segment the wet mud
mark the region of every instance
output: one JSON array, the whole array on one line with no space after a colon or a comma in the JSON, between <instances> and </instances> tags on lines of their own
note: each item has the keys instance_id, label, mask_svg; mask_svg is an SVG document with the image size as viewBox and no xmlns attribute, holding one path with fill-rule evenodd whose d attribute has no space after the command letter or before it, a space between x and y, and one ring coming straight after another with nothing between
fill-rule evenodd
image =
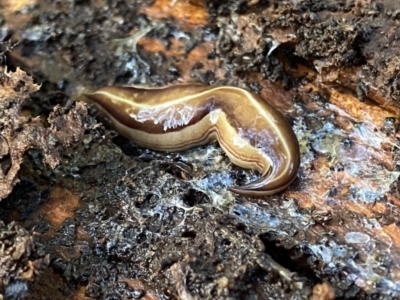
<instances>
[{"instance_id":1,"label":"wet mud","mask_svg":"<svg viewBox=\"0 0 400 300\"><path fill-rule=\"evenodd\" d=\"M392 299L400 296L399 157L398 129L399 101L399 36L400 8L397 1L262 1L181 1L177 0L135 1L49 1L2 1L0 22L1 55L0 176L1 191L0 214L0 295L5 299L279 299ZM82 93L114 84L160 86L181 83L239 86L254 91L282 113L291 125L300 144L301 166L298 177L289 188L280 194L259 198L239 196L228 192L228 186L253 181L259 174L233 165L216 143L177 153L163 153L141 148L116 133L94 108L80 101Z\"/></svg>"}]
</instances>

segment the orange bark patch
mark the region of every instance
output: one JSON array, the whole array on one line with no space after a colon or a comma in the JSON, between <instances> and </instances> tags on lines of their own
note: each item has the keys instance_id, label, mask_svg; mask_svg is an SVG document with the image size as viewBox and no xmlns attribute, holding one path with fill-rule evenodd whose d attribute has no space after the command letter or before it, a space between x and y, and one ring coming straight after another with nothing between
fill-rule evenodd
<instances>
[{"instance_id":1,"label":"orange bark patch","mask_svg":"<svg viewBox=\"0 0 400 300\"><path fill-rule=\"evenodd\" d=\"M203 1L172 0L156 0L152 6L142 8L142 13L144 13L153 19L162 19L171 17L174 18L177 23L181 25L206 25L207 23L208 15L204 8L205 7Z\"/></svg>"},{"instance_id":2,"label":"orange bark patch","mask_svg":"<svg viewBox=\"0 0 400 300\"><path fill-rule=\"evenodd\" d=\"M293 192L289 191L284 194L289 198L291 198L295 200L299 206L300 207L304 209L310 208L314 206L314 202L312 200L309 196L309 195L303 192Z\"/></svg>"},{"instance_id":3,"label":"orange bark patch","mask_svg":"<svg viewBox=\"0 0 400 300\"><path fill-rule=\"evenodd\" d=\"M36 0L2 0L1 2L3 10L6 12L11 14L17 12L21 10L25 7L29 5L36 5L38 1Z\"/></svg>"},{"instance_id":4,"label":"orange bark patch","mask_svg":"<svg viewBox=\"0 0 400 300\"><path fill-rule=\"evenodd\" d=\"M55 232L59 229L61 225L65 220L67 218L74 218L76 209L79 205L80 197L69 190L65 189L61 187L55 187L48 198L41 206L38 210L31 215L29 219L25 222L24 226L30 226L37 223L42 216L45 219L50 222L51 226L50 229L41 237L45 240L54 236Z\"/></svg>"},{"instance_id":5,"label":"orange bark patch","mask_svg":"<svg viewBox=\"0 0 400 300\"><path fill-rule=\"evenodd\" d=\"M78 207L80 198L79 196L74 194L70 191L66 189L59 187L55 187L52 191L47 201L43 205L40 209L41 213L44 214L46 219L55 227L59 227L63 223L66 218L75 218L75 209Z\"/></svg>"},{"instance_id":6,"label":"orange bark patch","mask_svg":"<svg viewBox=\"0 0 400 300\"><path fill-rule=\"evenodd\" d=\"M313 288L312 295L310 298L312 300L330 300L335 298L335 292L332 286L328 283L324 282L325 283L315 285Z\"/></svg>"},{"instance_id":7,"label":"orange bark patch","mask_svg":"<svg viewBox=\"0 0 400 300\"><path fill-rule=\"evenodd\" d=\"M94 298L87 297L85 296L86 288L85 286L78 286L77 290L76 290L74 295L72 296L72 300L91 300Z\"/></svg>"},{"instance_id":8,"label":"orange bark patch","mask_svg":"<svg viewBox=\"0 0 400 300\"><path fill-rule=\"evenodd\" d=\"M147 37L142 37L138 42L139 45L147 52L153 52L151 53L162 52L166 57L170 57L179 58L185 61L184 59L186 55L186 51L184 48L185 44L180 40L175 38L171 38L170 41L171 43L168 50L166 48L162 42L156 39L149 38ZM206 59L204 57L206 53L204 53L202 59ZM190 61L190 65L192 65L194 61Z\"/></svg>"},{"instance_id":9,"label":"orange bark patch","mask_svg":"<svg viewBox=\"0 0 400 300\"><path fill-rule=\"evenodd\" d=\"M374 214L373 213L370 206L364 205L356 202L348 201L344 201L343 204L346 209L353 212L366 217L369 218L373 217Z\"/></svg>"},{"instance_id":10,"label":"orange bark patch","mask_svg":"<svg viewBox=\"0 0 400 300\"><path fill-rule=\"evenodd\" d=\"M384 232L388 235L389 235L392 240L392 242L397 246L395 247L400 248L400 229L397 225L393 224L389 224L391 225L383 226L382 228Z\"/></svg>"},{"instance_id":11,"label":"orange bark patch","mask_svg":"<svg viewBox=\"0 0 400 300\"><path fill-rule=\"evenodd\" d=\"M130 287L136 290L142 290L146 292L141 299L148 300L158 300L162 298L158 296L155 291L152 290L151 287L146 284L142 281L135 279L121 278L120 282L124 282L128 284Z\"/></svg>"},{"instance_id":12,"label":"orange bark patch","mask_svg":"<svg viewBox=\"0 0 400 300\"><path fill-rule=\"evenodd\" d=\"M400 200L398 198L391 194L387 193L388 194L385 194L388 200L388 201L392 202L395 206L400 206Z\"/></svg>"},{"instance_id":13,"label":"orange bark patch","mask_svg":"<svg viewBox=\"0 0 400 300\"><path fill-rule=\"evenodd\" d=\"M361 102L355 97L349 94L344 94L337 91L333 89L330 89L331 94L330 97L330 102L343 109L350 115L355 118L361 120L365 122L369 122L372 124L380 125L385 117L393 117L393 113L385 110L378 106L374 105L370 105L365 102Z\"/></svg>"},{"instance_id":14,"label":"orange bark patch","mask_svg":"<svg viewBox=\"0 0 400 300\"><path fill-rule=\"evenodd\" d=\"M151 52L153 53L158 52L165 51L165 47L162 43L162 42L158 40L145 37L142 37L138 42L139 45L147 52Z\"/></svg>"},{"instance_id":15,"label":"orange bark patch","mask_svg":"<svg viewBox=\"0 0 400 300\"><path fill-rule=\"evenodd\" d=\"M189 83L193 81L193 79L191 76L191 69L194 63L201 62L203 66L199 71L203 73L206 71L212 71L217 79L222 79L225 75L225 70L218 67L220 61L217 59L207 59L207 55L211 52L214 47L213 43L209 42L201 44L193 49L188 55L188 57L179 61L177 65L182 74L180 81L185 83Z\"/></svg>"},{"instance_id":16,"label":"orange bark patch","mask_svg":"<svg viewBox=\"0 0 400 300\"><path fill-rule=\"evenodd\" d=\"M378 202L373 205L372 209L375 213L382 214L386 213L387 212L386 208L386 204L381 202Z\"/></svg>"}]
</instances>

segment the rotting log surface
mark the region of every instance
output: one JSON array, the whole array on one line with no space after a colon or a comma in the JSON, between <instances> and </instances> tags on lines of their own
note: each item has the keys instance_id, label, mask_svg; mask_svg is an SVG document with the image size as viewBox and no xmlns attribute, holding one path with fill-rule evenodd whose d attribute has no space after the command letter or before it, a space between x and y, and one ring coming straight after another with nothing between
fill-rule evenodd
<instances>
[{"instance_id":1,"label":"rotting log surface","mask_svg":"<svg viewBox=\"0 0 400 300\"><path fill-rule=\"evenodd\" d=\"M3 32L19 40L19 45L8 55L7 63L30 71L42 87L32 98L34 105L28 108L36 115L49 113L55 104L65 105L84 89L91 90L108 84L131 84L164 85L188 82L235 85L253 90L282 112L292 124L301 145L302 165L298 178L288 190L279 195L257 199L234 196L226 192L225 182L233 179L240 183L255 175L231 165L218 146L212 145L177 154L162 154L139 148L90 121L92 130L85 133L79 145L65 153L59 167L53 170L40 162L40 152L29 151L19 173L21 182L2 203L1 216L7 222L14 220L39 233L52 262L45 275L31 284L32 298L39 298L50 291L58 299L74 296L87 298L142 296L146 299L170 298L191 299L262 299L266 295L279 299L331 299L332 289L337 297L367 299L379 296L388 299L400 296L400 250L398 162L399 64L398 32L400 15L397 1L309 1L223 1L146 1L37 1L37 6L28 6L28 2L3 0L4 15ZM48 285L51 275L59 288Z\"/></svg>"}]
</instances>

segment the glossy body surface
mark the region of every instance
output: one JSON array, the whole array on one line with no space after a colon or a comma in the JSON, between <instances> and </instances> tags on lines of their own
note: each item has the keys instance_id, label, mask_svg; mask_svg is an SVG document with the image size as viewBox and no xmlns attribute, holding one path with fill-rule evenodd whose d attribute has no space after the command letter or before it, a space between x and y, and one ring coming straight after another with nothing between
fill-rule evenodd
<instances>
[{"instance_id":1,"label":"glossy body surface","mask_svg":"<svg viewBox=\"0 0 400 300\"><path fill-rule=\"evenodd\" d=\"M215 139L233 163L244 168L255 169L261 173L261 177L257 180L242 186L230 187L231 191L240 194L252 196L261 196L274 194L283 190L295 179L299 168L300 160L299 145L296 137L290 126L279 112L267 104L260 96L240 88L224 86L182 85L163 88L151 88L116 86L103 88L91 94L84 94L99 110L109 118L118 132L143 147L161 151L181 151L200 145L206 144Z\"/></svg>"}]
</instances>

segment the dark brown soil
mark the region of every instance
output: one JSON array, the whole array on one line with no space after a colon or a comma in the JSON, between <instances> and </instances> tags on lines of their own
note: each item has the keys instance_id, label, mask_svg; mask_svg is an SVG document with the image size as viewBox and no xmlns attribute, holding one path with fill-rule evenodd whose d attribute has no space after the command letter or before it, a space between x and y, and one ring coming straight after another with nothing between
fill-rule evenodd
<instances>
[{"instance_id":1,"label":"dark brown soil","mask_svg":"<svg viewBox=\"0 0 400 300\"><path fill-rule=\"evenodd\" d=\"M394 0L304 1L204 1L166 0L148 1L76 0L64 1L44 0L15 2L2 0L0 22L2 91L0 95L0 180L1 186L0 220L0 266L7 259L7 267L0 270L0 299L197 299L334 299L389 299L400 297L399 155L398 115L400 111L399 52L400 5ZM232 165L218 145L213 144L179 153L160 153L138 147L101 123L96 111L79 100L81 93L114 84L161 86L185 82L232 85L253 90L282 112L293 127L301 146L302 163L298 178L284 193L262 198L252 198L233 195L226 188L233 182L245 182L258 175ZM1 246L17 249L20 256L15 258ZM19 235L31 242L18 249ZM36 87L31 79L41 87L35 93L28 87Z\"/></svg>"}]
</instances>

